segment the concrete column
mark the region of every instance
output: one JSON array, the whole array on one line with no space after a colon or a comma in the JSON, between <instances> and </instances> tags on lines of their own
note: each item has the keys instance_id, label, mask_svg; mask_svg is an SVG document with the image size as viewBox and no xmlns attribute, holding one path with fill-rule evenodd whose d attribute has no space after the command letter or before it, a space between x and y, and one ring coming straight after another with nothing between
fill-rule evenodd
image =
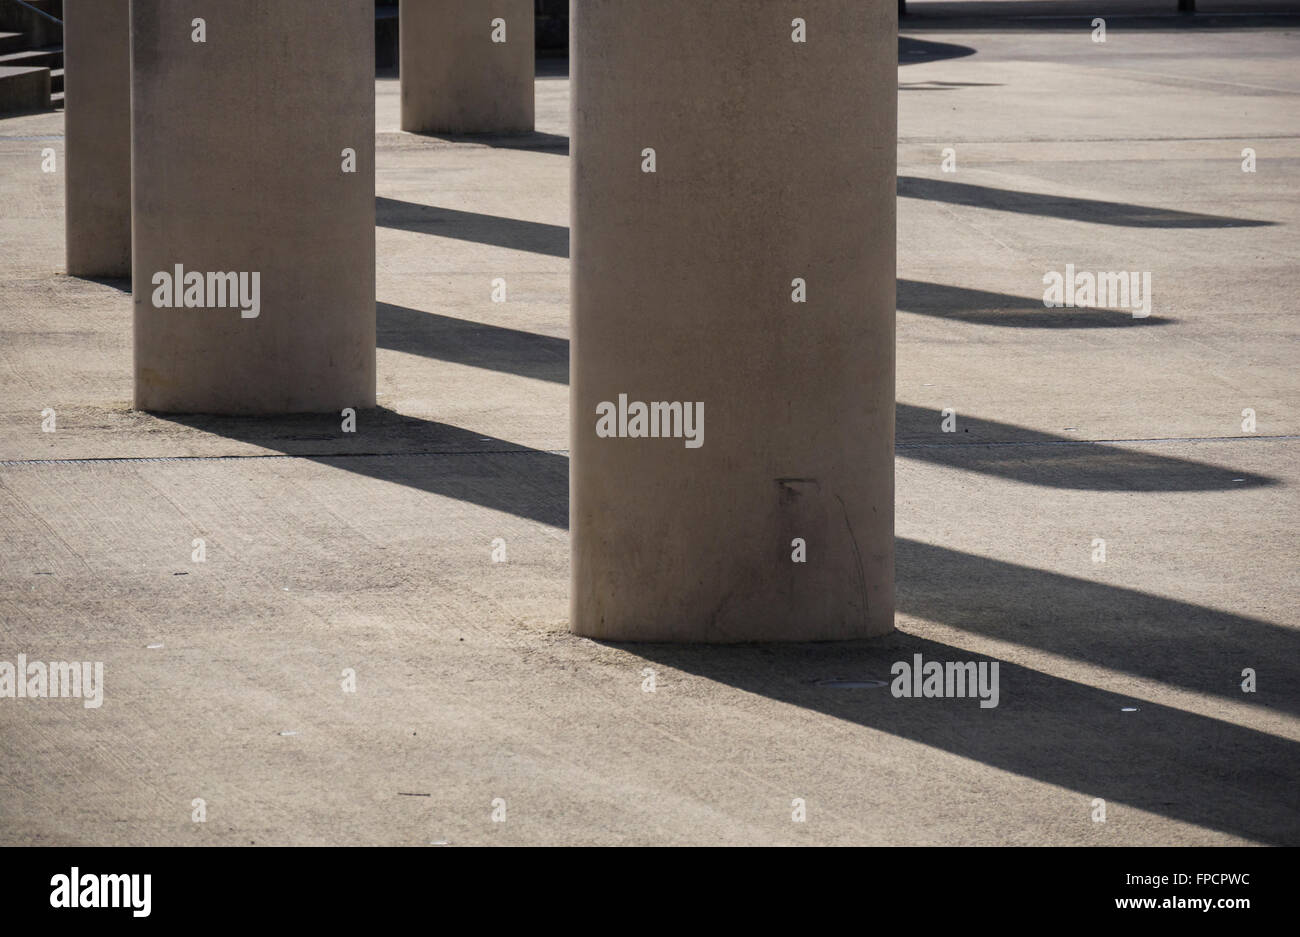
<instances>
[{"instance_id":1,"label":"concrete column","mask_svg":"<svg viewBox=\"0 0 1300 937\"><path fill-rule=\"evenodd\" d=\"M64 0L66 260L68 274L76 276L122 278L131 276L130 59L129 0Z\"/></svg>"},{"instance_id":2,"label":"concrete column","mask_svg":"<svg viewBox=\"0 0 1300 937\"><path fill-rule=\"evenodd\" d=\"M252 413L323 412L375 404L374 0L132 0L132 133L135 336L135 403L138 408L170 412Z\"/></svg>"},{"instance_id":3,"label":"concrete column","mask_svg":"<svg viewBox=\"0 0 1300 937\"><path fill-rule=\"evenodd\" d=\"M400 5L400 40L401 126L404 131L422 133L526 133L534 130L535 107L534 94L535 56L533 0L404 0Z\"/></svg>"},{"instance_id":4,"label":"concrete column","mask_svg":"<svg viewBox=\"0 0 1300 937\"><path fill-rule=\"evenodd\" d=\"M896 109L896 5L893 0L810 0L806 2L574 0L572 7L572 381L571 436L572 629L581 635L616 640L717 642L844 639L883 634L893 628L893 508ZM682 404L695 423L677 422L672 407L658 409L660 438L642 438L636 403Z\"/></svg>"}]
</instances>

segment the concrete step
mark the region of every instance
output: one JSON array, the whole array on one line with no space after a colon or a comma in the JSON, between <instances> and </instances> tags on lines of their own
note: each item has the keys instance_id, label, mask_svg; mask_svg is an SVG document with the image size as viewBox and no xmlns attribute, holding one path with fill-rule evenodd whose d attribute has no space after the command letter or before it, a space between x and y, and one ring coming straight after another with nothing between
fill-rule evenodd
<instances>
[{"instance_id":1,"label":"concrete step","mask_svg":"<svg viewBox=\"0 0 1300 937\"><path fill-rule=\"evenodd\" d=\"M60 68L52 68L50 73L51 81L51 89L52 93L61 93L64 89L64 78L65 70L61 66Z\"/></svg>"},{"instance_id":2,"label":"concrete step","mask_svg":"<svg viewBox=\"0 0 1300 937\"><path fill-rule=\"evenodd\" d=\"M34 7L59 20L63 17L62 0L26 0L28 7L5 0L0 0L0 30L23 33L27 38L27 44L38 47L62 43L62 27L59 22L55 22L27 8Z\"/></svg>"},{"instance_id":3,"label":"concrete step","mask_svg":"<svg viewBox=\"0 0 1300 937\"><path fill-rule=\"evenodd\" d=\"M47 109L51 107L50 71L49 67L14 66L0 64L0 114L8 114Z\"/></svg>"},{"instance_id":4,"label":"concrete step","mask_svg":"<svg viewBox=\"0 0 1300 937\"><path fill-rule=\"evenodd\" d=\"M60 110L64 108L64 92L60 91L59 92L51 94L51 106L56 109Z\"/></svg>"},{"instance_id":5,"label":"concrete step","mask_svg":"<svg viewBox=\"0 0 1300 937\"><path fill-rule=\"evenodd\" d=\"M17 32L8 32L0 31L0 54L6 54L14 52L21 51L26 43L24 34Z\"/></svg>"},{"instance_id":6,"label":"concrete step","mask_svg":"<svg viewBox=\"0 0 1300 937\"><path fill-rule=\"evenodd\" d=\"M63 46L47 46L42 48L29 49L0 55L0 67L19 67L42 66L53 68L61 68L63 64Z\"/></svg>"},{"instance_id":7,"label":"concrete step","mask_svg":"<svg viewBox=\"0 0 1300 937\"><path fill-rule=\"evenodd\" d=\"M0 26L7 28L14 28L6 25L16 21L21 22L38 15L16 3L11 3L6 0L0 6ZM49 15L61 20L63 16L63 5L62 0L23 0L27 7L33 7Z\"/></svg>"}]
</instances>

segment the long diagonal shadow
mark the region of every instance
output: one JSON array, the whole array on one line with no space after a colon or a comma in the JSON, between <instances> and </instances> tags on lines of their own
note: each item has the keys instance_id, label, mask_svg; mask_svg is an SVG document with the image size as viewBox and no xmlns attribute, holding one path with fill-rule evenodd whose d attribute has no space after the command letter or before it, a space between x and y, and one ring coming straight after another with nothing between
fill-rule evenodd
<instances>
[{"instance_id":1,"label":"long diagonal shadow","mask_svg":"<svg viewBox=\"0 0 1300 937\"><path fill-rule=\"evenodd\" d=\"M1001 87L1003 83L975 82L955 82L931 80L927 81L907 82L899 82L898 91L950 91L965 87Z\"/></svg>"},{"instance_id":2,"label":"long diagonal shadow","mask_svg":"<svg viewBox=\"0 0 1300 937\"><path fill-rule=\"evenodd\" d=\"M1072 439L986 419L956 415L957 433L941 433L942 411L901 403L896 404L897 456L1041 486L1077 490L1143 492L1216 491L1279 484L1270 477L1186 459L1139 451L1115 444Z\"/></svg>"},{"instance_id":3,"label":"long diagonal shadow","mask_svg":"<svg viewBox=\"0 0 1300 937\"><path fill-rule=\"evenodd\" d=\"M1217 228L1267 226L1274 222L1220 216L1074 197L1023 192L973 184L944 181L912 176L898 176L897 195L901 197L943 202L958 205L1107 225L1147 228Z\"/></svg>"},{"instance_id":4,"label":"long diagonal shadow","mask_svg":"<svg viewBox=\"0 0 1300 937\"><path fill-rule=\"evenodd\" d=\"M941 433L943 414L939 411L898 402L896 410L898 456L1047 487L1101 491L1214 491L1272 485L1278 482L1267 476L1185 459L1139 451L1114 444L1073 439L995 421L958 415L959 434ZM473 322L385 303L378 306L380 347L466 365L560 383L568 381L568 339Z\"/></svg>"},{"instance_id":5,"label":"long diagonal shadow","mask_svg":"<svg viewBox=\"0 0 1300 937\"><path fill-rule=\"evenodd\" d=\"M356 434L341 434L337 415L301 415L285 417L225 417L206 415L157 414L158 418L362 475L482 506L561 529L568 528L568 458L563 455L530 448L447 424L403 415L381 407L358 410Z\"/></svg>"},{"instance_id":6,"label":"long diagonal shadow","mask_svg":"<svg viewBox=\"0 0 1300 937\"><path fill-rule=\"evenodd\" d=\"M1175 323L1176 319L1154 315L1134 319L1131 311L1122 309L1045 307L1041 300L988 291L898 278L896 307L900 311L995 327L1064 329L1142 327Z\"/></svg>"},{"instance_id":7,"label":"long diagonal shadow","mask_svg":"<svg viewBox=\"0 0 1300 937\"><path fill-rule=\"evenodd\" d=\"M1107 309L1047 308L1040 301L1012 295L904 279L897 280L898 310L986 325L1023 328L1088 328L1150 326L1172 323L1175 319L1154 315L1135 319L1130 311ZM567 227L436 207L382 197L377 199L377 225L560 257L569 256L569 231Z\"/></svg>"},{"instance_id":8,"label":"long diagonal shadow","mask_svg":"<svg viewBox=\"0 0 1300 937\"><path fill-rule=\"evenodd\" d=\"M381 407L360 412L357 434L340 434L337 415L311 415L249 418L164 414L158 417L285 454L324 461L340 459L340 467L458 498L450 489L463 490L464 500L567 529L567 458L439 422L406 416ZM1020 439L1000 444L913 445L900 440L897 454L1044 486L1123 491L1199 491L1276 484L1274 479L1176 458L1125 450L1104 444L1067 440L1014 426L964 417L961 422L977 426L977 435ZM462 480L450 486L426 468L396 466L403 457L452 455L509 457L508 464L520 466L520 492L510 489L511 472L497 472L477 486ZM908 436L907 427L939 427L940 412L898 403L900 436ZM1042 440L1056 441L1062 445L1024 445ZM547 478L557 487L543 498ZM537 479L529 481L528 472L539 472ZM559 367L552 357L545 367ZM545 345L549 356L558 346Z\"/></svg>"},{"instance_id":9,"label":"long diagonal shadow","mask_svg":"<svg viewBox=\"0 0 1300 937\"><path fill-rule=\"evenodd\" d=\"M900 611L967 631L1218 697L1300 715L1300 631L1268 622L1109 584L982 557L900 537L896 541L896 602ZM1240 684L1245 666L1267 675L1268 693L1243 694Z\"/></svg>"},{"instance_id":10,"label":"long diagonal shadow","mask_svg":"<svg viewBox=\"0 0 1300 937\"><path fill-rule=\"evenodd\" d=\"M1146 4L1130 0L1092 0L1072 5L1063 0L926 0L921 4L908 4L906 17L900 19L900 28L932 30L975 30L981 32L1030 32L1087 31L1094 16L1121 16L1125 31L1148 30L1173 33L1186 31L1259 29L1265 27L1293 27L1298 23L1294 5L1277 0L1267 10L1268 0L1256 0L1255 9L1249 9L1249 0L1201 0L1194 17L1177 13L1175 0L1154 0ZM1236 6L1248 6L1246 10L1232 9Z\"/></svg>"},{"instance_id":11,"label":"long diagonal shadow","mask_svg":"<svg viewBox=\"0 0 1300 937\"><path fill-rule=\"evenodd\" d=\"M948 59L968 56L976 53L975 49L968 46L911 37L899 36L897 52L899 66L928 63Z\"/></svg>"},{"instance_id":12,"label":"long diagonal shadow","mask_svg":"<svg viewBox=\"0 0 1300 937\"><path fill-rule=\"evenodd\" d=\"M69 279L87 282L109 287L121 293L130 294L132 290L132 280L130 276L124 277L105 277L68 274Z\"/></svg>"},{"instance_id":13,"label":"long diagonal shadow","mask_svg":"<svg viewBox=\"0 0 1300 937\"><path fill-rule=\"evenodd\" d=\"M558 257L569 257L569 227L424 205L380 196L376 200L377 226L411 231Z\"/></svg>"},{"instance_id":14,"label":"long diagonal shadow","mask_svg":"<svg viewBox=\"0 0 1300 937\"><path fill-rule=\"evenodd\" d=\"M900 633L872 641L815 645L756 646L616 645L647 660L761 696L909 740L1027 778L1073 790L1079 797L1063 797L1059 810L1063 822L1089 823L1090 800L1096 797L1123 804L1169 818L1264 843L1300 845L1300 788L1293 782L1300 763L1300 744L1255 730L1145 701L1132 714L1120 710L1134 703L1126 697L1014 665L1000 663L999 706L982 710L974 699L895 699L888 688L847 690L817 685L828 677L889 680L892 663L921 654L926 661L957 662L978 659L968 650ZM861 782L870 793L873 778L868 773ZM888 798L889 791L876 791L871 799Z\"/></svg>"},{"instance_id":15,"label":"long diagonal shadow","mask_svg":"<svg viewBox=\"0 0 1300 937\"><path fill-rule=\"evenodd\" d=\"M403 131L413 136L453 143L471 144L500 149L509 149L565 156L569 155L569 136L537 131L524 133L504 134L451 134Z\"/></svg>"},{"instance_id":16,"label":"long diagonal shadow","mask_svg":"<svg viewBox=\"0 0 1300 937\"><path fill-rule=\"evenodd\" d=\"M492 325L380 302L377 306L377 339L379 347L455 363L564 384L569 382L569 343L567 339Z\"/></svg>"},{"instance_id":17,"label":"long diagonal shadow","mask_svg":"<svg viewBox=\"0 0 1300 937\"><path fill-rule=\"evenodd\" d=\"M634 646L637 654L726 684L906 738L1017 774L1261 842L1300 843L1295 771L1300 762L1300 746L1286 739L1159 705L1141 704L1139 714L1120 713L1125 697L1015 666L1002 667L1000 707L985 711L971 700L896 700L882 692L862 695L813 685L816 679L834 674L887 678L891 662L920 652L927 660L970 660L968 651L901 634L877 641L816 646L722 647ZM898 602L902 610L959 628L1209 693L1228 694L1238 660L1257 665L1274 685L1263 703L1293 713L1297 700L1294 637L1271 624L1129 590L903 540L898 542ZM359 435L342 439L334 415L267 419L166 417L186 425L361 474L469 502L564 529L568 522L568 459L380 408L359 413Z\"/></svg>"},{"instance_id":18,"label":"long diagonal shadow","mask_svg":"<svg viewBox=\"0 0 1300 937\"><path fill-rule=\"evenodd\" d=\"M1246 700L1300 715L1300 643L1295 632L1266 622L1120 587L989 559L900 538L897 542L897 607L920 617L1207 694L1242 699L1236 681L1242 667L1266 668L1270 692ZM196 429L511 514L563 529L568 527L568 459L563 455L535 450L452 426L376 408L359 413L357 434L341 434L334 415L247 419L204 416L164 417Z\"/></svg>"}]
</instances>

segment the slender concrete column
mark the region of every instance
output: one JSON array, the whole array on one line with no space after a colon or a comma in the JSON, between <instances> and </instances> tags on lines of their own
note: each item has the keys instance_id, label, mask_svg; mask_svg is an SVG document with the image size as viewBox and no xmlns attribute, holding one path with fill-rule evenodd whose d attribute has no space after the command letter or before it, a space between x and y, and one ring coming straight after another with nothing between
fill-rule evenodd
<instances>
[{"instance_id":1,"label":"slender concrete column","mask_svg":"<svg viewBox=\"0 0 1300 937\"><path fill-rule=\"evenodd\" d=\"M525 133L534 130L535 110L534 92L535 52L533 0L404 0L400 5L400 40L401 126L404 131L431 133Z\"/></svg>"},{"instance_id":2,"label":"slender concrete column","mask_svg":"<svg viewBox=\"0 0 1300 937\"><path fill-rule=\"evenodd\" d=\"M132 0L132 128L136 407L158 411L230 413L322 412L369 406L375 402L374 6L365 0Z\"/></svg>"},{"instance_id":3,"label":"slender concrete column","mask_svg":"<svg viewBox=\"0 0 1300 937\"><path fill-rule=\"evenodd\" d=\"M803 2L574 0L572 7L573 151L571 493L573 631L604 639L709 642L845 639L885 633L893 628L893 515L896 83L896 5L893 0L807 0Z\"/></svg>"},{"instance_id":4,"label":"slender concrete column","mask_svg":"<svg viewBox=\"0 0 1300 937\"><path fill-rule=\"evenodd\" d=\"M64 0L66 257L68 274L76 276L121 278L131 276L130 62L129 0Z\"/></svg>"}]
</instances>

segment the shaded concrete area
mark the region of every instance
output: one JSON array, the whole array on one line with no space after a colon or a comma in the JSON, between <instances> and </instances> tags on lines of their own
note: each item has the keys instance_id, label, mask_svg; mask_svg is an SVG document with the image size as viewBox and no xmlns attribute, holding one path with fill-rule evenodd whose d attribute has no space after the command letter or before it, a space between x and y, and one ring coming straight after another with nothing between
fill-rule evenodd
<instances>
[{"instance_id":1,"label":"shaded concrete area","mask_svg":"<svg viewBox=\"0 0 1300 937\"><path fill-rule=\"evenodd\" d=\"M1153 315L1134 317L1128 309L1044 307L1041 296L1017 296L944 284L898 279L897 284L897 305L899 311L952 319L973 324L1011 328L1043 329L1112 328L1147 327L1168 324L1178 321L1168 316Z\"/></svg>"},{"instance_id":2,"label":"shaded concrete area","mask_svg":"<svg viewBox=\"0 0 1300 937\"><path fill-rule=\"evenodd\" d=\"M457 318L381 302L378 308L378 339L380 347L515 375L564 384L568 383L569 347L568 339Z\"/></svg>"},{"instance_id":3,"label":"shaded concrete area","mask_svg":"<svg viewBox=\"0 0 1300 937\"><path fill-rule=\"evenodd\" d=\"M569 236L567 227L424 205L380 196L377 200L377 223L384 227L424 233L495 246L567 258L569 254Z\"/></svg>"},{"instance_id":4,"label":"shaded concrete area","mask_svg":"<svg viewBox=\"0 0 1300 937\"><path fill-rule=\"evenodd\" d=\"M914 198L1023 214L1046 216L1099 224L1146 228L1193 228L1246 227L1270 224L1270 221L1236 218L1063 196L1011 191L984 186L906 176L899 176L898 195L903 198Z\"/></svg>"},{"instance_id":5,"label":"shaded concrete area","mask_svg":"<svg viewBox=\"0 0 1300 937\"><path fill-rule=\"evenodd\" d=\"M60 113L0 120L0 656L104 661L105 704L92 712L72 700L0 700L0 843L958 843L1167 844L1300 843L1297 545L1300 425L1293 276L1300 219L1300 91L1294 30L1136 31L1101 50L1058 29L939 36L975 51L900 68L899 174L944 197L899 198L896 634L851 644L702 648L601 644L568 636L568 88L564 69L543 69L536 83L538 136L489 141L400 134L396 80L377 81L379 408L359 411L355 435L334 414L267 421L208 417L160 418L130 411L130 301L123 284L62 276L62 176L40 172L41 148L63 149ZM887 688L842 688L827 681L889 680L893 661L1000 660L1000 702L894 699ZM1153 313L1041 306L1045 271L1151 271ZM1112 223L1137 207L1144 219L1237 219L1257 225ZM509 822L491 823L492 798L508 800ZM194 797L208 801L208 823L189 821ZM1258 172L1241 173L1242 148L1257 149ZM1240 692L1245 667L1258 671L1258 694ZM790 822L794 797L807 799L808 822ZM342 669L356 669L358 693L341 693ZM1107 799L1107 823L1089 819L1095 797ZM941 171L943 148L956 149L956 174ZM45 408L57 411L57 431L40 432ZM1243 408L1257 412L1256 433L1242 431ZM507 301L492 302L495 278L507 280ZM192 562L193 539L205 539L206 562Z\"/></svg>"},{"instance_id":6,"label":"shaded concrete area","mask_svg":"<svg viewBox=\"0 0 1300 937\"><path fill-rule=\"evenodd\" d=\"M900 403L897 408L898 456L957 466L965 471L995 475L1034 485L1092 491L1153 492L1236 490L1249 487L1281 484L1279 479L1221 465L1163 453L1160 446L1145 449L1120 441L1084 441L980 418L958 417L960 433L954 431L953 442L935 442L934 428L943 424L944 412Z\"/></svg>"},{"instance_id":7,"label":"shaded concrete area","mask_svg":"<svg viewBox=\"0 0 1300 937\"><path fill-rule=\"evenodd\" d=\"M1014 691L1014 698L1000 703L994 718L967 700L927 700L928 710L898 705L882 691L847 690L824 685L827 672L855 679L889 679L891 662L919 655L928 660L966 660L974 656L968 643L949 644L902 633L873 647L844 646L831 655L814 645L794 665L759 649L714 648L704 651L676 646L628 649L662 666L776 702L790 705L991 767L1080 793L1102 790L1129 807L1262 843L1294 843L1300 832L1294 813L1279 826L1278 803L1257 797L1262 787L1281 791L1291 782L1296 754L1296 742L1158 704L1141 708L1137 719L1122 710L1133 702L1126 696L1015 665L1002 671L1003 686ZM965 823L991 820L988 814L1017 811L1015 805L986 802L981 810L977 796L966 801ZM875 794L887 803L897 796L897 787ZM1170 765L1179 765L1176 784L1170 777ZM905 777L894 776L898 786L910 783ZM899 561L909 558L900 544ZM1231 759L1217 754L1232 750ZM1032 749L1021 743L1033 738Z\"/></svg>"},{"instance_id":8,"label":"shaded concrete area","mask_svg":"<svg viewBox=\"0 0 1300 937\"><path fill-rule=\"evenodd\" d=\"M907 15L902 19L903 28L1016 29L1031 31L1070 27L1082 19L1086 25L1099 16L1110 20L1186 28L1232 28L1243 24L1270 25L1284 24L1284 16L1300 13L1294 0L906 0Z\"/></svg>"}]
</instances>

